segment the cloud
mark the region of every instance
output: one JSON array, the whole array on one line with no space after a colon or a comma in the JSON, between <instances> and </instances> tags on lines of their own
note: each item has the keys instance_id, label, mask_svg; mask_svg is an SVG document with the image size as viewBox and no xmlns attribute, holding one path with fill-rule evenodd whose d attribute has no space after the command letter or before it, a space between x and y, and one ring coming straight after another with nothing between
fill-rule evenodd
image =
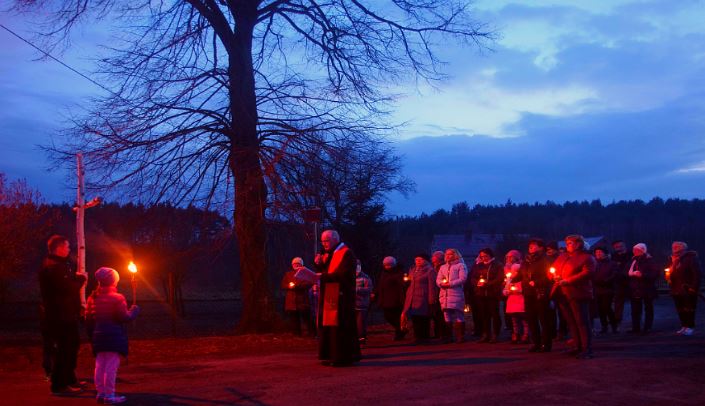
<instances>
[{"instance_id":1,"label":"cloud","mask_svg":"<svg viewBox=\"0 0 705 406\"><path fill-rule=\"evenodd\" d=\"M601 199L607 201L626 199L649 199L655 196L688 198L701 197L705 192L705 122L698 118L705 114L705 104L688 98L678 100L665 107L639 112L585 114L579 117L556 117L527 114L522 117L519 125L526 130L526 136L511 138L498 138L486 136L457 135L440 137L421 137L398 142L398 147L404 158L404 172L417 182L417 193L408 200L393 195L389 208L393 214L417 214L449 207L460 200L475 203L502 203L509 199L516 202L583 200ZM705 92L697 97L704 100Z\"/></svg>"},{"instance_id":2,"label":"cloud","mask_svg":"<svg viewBox=\"0 0 705 406\"><path fill-rule=\"evenodd\" d=\"M598 2L540 1L528 5L506 1L491 5L479 2L480 20L501 22L504 37L493 52L481 55L471 52L458 52L457 48L449 47L442 56L450 61L449 72L453 79L434 88L422 86L417 94L411 94L399 100L395 119L410 123L401 137L410 138L425 135L438 136L451 133L486 134L495 137L513 137L527 134L521 118L531 114L555 117L577 117L586 114L650 111L705 89L705 26L688 23L694 15L705 18L705 10L695 2L636 1ZM686 27L677 29L682 18Z\"/></svg>"}]
</instances>

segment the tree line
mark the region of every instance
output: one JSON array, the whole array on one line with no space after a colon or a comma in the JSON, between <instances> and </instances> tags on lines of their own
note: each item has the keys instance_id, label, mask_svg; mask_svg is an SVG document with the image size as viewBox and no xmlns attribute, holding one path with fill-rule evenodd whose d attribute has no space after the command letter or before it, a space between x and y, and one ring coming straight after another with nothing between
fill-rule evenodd
<instances>
[{"instance_id":1,"label":"tree line","mask_svg":"<svg viewBox=\"0 0 705 406\"><path fill-rule=\"evenodd\" d=\"M612 202L604 205L600 200L584 201L571 201L561 204L550 201L543 203L514 203L509 201L502 205L476 205L471 207L467 202L456 203L450 210L440 209L430 214L399 217L389 221L394 243L401 255L408 257L428 249L435 234L465 234L480 233L501 235L503 241L499 247L502 252L511 249L524 250L527 239L536 236L549 240L561 240L567 235L577 233L586 236L604 236L608 243L617 240L623 240L630 246L640 242L646 243L651 254L659 260L664 260L670 252L671 242L675 240L687 242L691 248L701 253L705 252L705 199L664 199L656 197L649 201L637 200Z\"/></svg>"}]
</instances>

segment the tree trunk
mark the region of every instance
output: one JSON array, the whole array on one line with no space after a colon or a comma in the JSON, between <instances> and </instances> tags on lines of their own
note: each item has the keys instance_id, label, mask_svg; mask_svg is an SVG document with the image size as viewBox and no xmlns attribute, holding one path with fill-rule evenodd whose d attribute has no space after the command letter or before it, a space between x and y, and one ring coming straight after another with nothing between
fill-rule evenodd
<instances>
[{"instance_id":1,"label":"tree trunk","mask_svg":"<svg viewBox=\"0 0 705 406\"><path fill-rule=\"evenodd\" d=\"M243 307L241 319L237 329L241 332L263 332L272 330L275 315L273 302L267 275L265 215L267 200L267 189L259 159L258 116L256 101L254 71L252 63L252 38L257 16L256 1L249 4L242 4L237 11L236 28L229 57L230 95L231 112L233 124L231 132L230 168L235 180L235 228L240 254L241 290Z\"/></svg>"}]
</instances>

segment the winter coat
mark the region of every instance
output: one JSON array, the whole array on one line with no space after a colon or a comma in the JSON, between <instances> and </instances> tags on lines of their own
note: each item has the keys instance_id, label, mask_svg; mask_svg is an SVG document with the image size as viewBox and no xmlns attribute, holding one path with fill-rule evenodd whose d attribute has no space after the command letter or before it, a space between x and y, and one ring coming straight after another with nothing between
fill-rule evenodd
<instances>
[{"instance_id":1,"label":"winter coat","mask_svg":"<svg viewBox=\"0 0 705 406\"><path fill-rule=\"evenodd\" d=\"M370 305L370 296L372 292L373 286L372 282L368 275L361 271L360 273L356 275L356 295L355 310L368 310Z\"/></svg>"},{"instance_id":2,"label":"winter coat","mask_svg":"<svg viewBox=\"0 0 705 406\"><path fill-rule=\"evenodd\" d=\"M397 264L397 265L388 270L384 269L382 270L379 282L375 289L375 299L378 306L383 309L400 309L403 307L405 298L404 294L405 288L401 266Z\"/></svg>"},{"instance_id":3,"label":"winter coat","mask_svg":"<svg viewBox=\"0 0 705 406\"><path fill-rule=\"evenodd\" d=\"M691 295L695 294L699 291L701 278L699 258L695 251L686 251L675 263L671 262L669 265L670 270L670 291L672 295L677 296L690 294Z\"/></svg>"},{"instance_id":4,"label":"winter coat","mask_svg":"<svg viewBox=\"0 0 705 406\"><path fill-rule=\"evenodd\" d=\"M541 299L547 298L551 289L552 282L548 277L549 270L552 262L544 252L537 252L526 256L519 269L519 273L514 279L514 281L521 281L523 295L530 298Z\"/></svg>"},{"instance_id":5,"label":"winter coat","mask_svg":"<svg viewBox=\"0 0 705 406\"><path fill-rule=\"evenodd\" d=\"M467 269L462 260L456 260L450 263L443 264L439 271L435 282L440 289L439 301L442 309L451 309L463 311L465 303L463 288L468 276ZM441 286L445 281L449 283L448 287Z\"/></svg>"},{"instance_id":6,"label":"winter coat","mask_svg":"<svg viewBox=\"0 0 705 406\"><path fill-rule=\"evenodd\" d=\"M556 274L562 282L560 289L561 293L569 300L588 300L593 298L593 294L592 281L596 266L596 259L590 254L582 250L571 253L564 253L560 255L552 265L556 270Z\"/></svg>"},{"instance_id":7,"label":"winter coat","mask_svg":"<svg viewBox=\"0 0 705 406\"><path fill-rule=\"evenodd\" d=\"M125 297L117 291L117 287L113 286L105 287L100 286L87 299L86 322L88 334L92 342L93 353L97 354L101 352L116 352L124 356L128 356L128 340L124 323L135 319L139 313L139 307L133 306L128 310Z\"/></svg>"},{"instance_id":8,"label":"winter coat","mask_svg":"<svg viewBox=\"0 0 705 406\"><path fill-rule=\"evenodd\" d=\"M614 281L615 285L616 293L628 294L629 286L629 278L628 273L631 263L631 255L627 252L621 254L616 252L612 254L611 259L616 266L616 272Z\"/></svg>"},{"instance_id":9,"label":"winter coat","mask_svg":"<svg viewBox=\"0 0 705 406\"><path fill-rule=\"evenodd\" d=\"M504 268L502 264L495 260L491 260L488 264L480 263L476 263L473 267L470 276L469 284L476 297L488 297L501 298L504 279ZM481 285L479 285L479 280L483 278L485 282Z\"/></svg>"},{"instance_id":10,"label":"winter coat","mask_svg":"<svg viewBox=\"0 0 705 406\"><path fill-rule=\"evenodd\" d=\"M514 278L510 278L506 281L503 292L503 295L507 297L506 306L506 314L525 313L525 304L522 289L522 281L515 281ZM512 270L512 273L517 272L520 268L520 264L514 264L509 268L505 267L505 274Z\"/></svg>"},{"instance_id":11,"label":"winter coat","mask_svg":"<svg viewBox=\"0 0 705 406\"><path fill-rule=\"evenodd\" d=\"M312 283L306 283L301 281L297 281L294 277L297 271L296 270L292 270L285 273L281 283L281 288L285 293L285 303L284 310L288 312L293 311L309 311L310 309L309 291L312 286Z\"/></svg>"},{"instance_id":12,"label":"winter coat","mask_svg":"<svg viewBox=\"0 0 705 406\"><path fill-rule=\"evenodd\" d=\"M430 264L426 264L425 266L412 268L410 275L410 285L406 293L405 302L403 310L408 316L430 316L431 312L430 305L434 299L436 288L435 272Z\"/></svg>"},{"instance_id":13,"label":"winter coat","mask_svg":"<svg viewBox=\"0 0 705 406\"><path fill-rule=\"evenodd\" d=\"M54 255L48 255L43 262L39 275L40 288L44 312L44 316L48 322L78 322L81 311L81 307L80 289L86 281L86 276L77 274L68 258L64 258Z\"/></svg>"},{"instance_id":14,"label":"winter coat","mask_svg":"<svg viewBox=\"0 0 705 406\"><path fill-rule=\"evenodd\" d=\"M609 259L604 259L602 260L597 260L596 270L593 279L593 283L596 297L598 295L609 295L615 293L615 279L619 271L617 264Z\"/></svg>"},{"instance_id":15,"label":"winter coat","mask_svg":"<svg viewBox=\"0 0 705 406\"><path fill-rule=\"evenodd\" d=\"M656 298L657 294L656 283L659 273L658 269L652 257L647 253L633 258L629 273L629 285L632 298L640 299L642 298L651 299ZM637 271L641 272L642 276L640 277L633 274Z\"/></svg>"}]
</instances>

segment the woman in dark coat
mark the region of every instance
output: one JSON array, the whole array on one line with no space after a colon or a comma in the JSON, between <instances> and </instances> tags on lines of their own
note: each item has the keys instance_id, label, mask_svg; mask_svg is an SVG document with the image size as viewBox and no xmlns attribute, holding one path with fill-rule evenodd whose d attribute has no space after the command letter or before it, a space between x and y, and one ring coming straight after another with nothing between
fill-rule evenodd
<instances>
[{"instance_id":1,"label":"woman in dark coat","mask_svg":"<svg viewBox=\"0 0 705 406\"><path fill-rule=\"evenodd\" d=\"M492 249L485 248L480 251L478 257L480 261L471 276L471 282L478 300L480 307L480 317L483 323L483 334L478 342L496 343L501 329L502 323L500 317L500 308L499 304L502 296L502 291L504 279L504 269L502 264L495 260Z\"/></svg>"},{"instance_id":2,"label":"woman in dark coat","mask_svg":"<svg viewBox=\"0 0 705 406\"><path fill-rule=\"evenodd\" d=\"M416 341L422 343L427 341L430 337L431 304L434 302L434 297L436 293L436 274L430 262L430 257L425 254L420 254L415 257L415 265L411 270L409 275L410 279L410 285L406 292L405 302L403 310L403 317L407 317L411 318Z\"/></svg>"},{"instance_id":3,"label":"woman in dark coat","mask_svg":"<svg viewBox=\"0 0 705 406\"><path fill-rule=\"evenodd\" d=\"M377 305L383 310L384 318L395 329L394 338L395 342L401 340L405 337L406 331L402 329L401 322L401 316L404 305L405 295L405 288L404 275L402 271L402 266L398 263L394 257L388 256L383 259L383 268L379 278L379 282L375 288L375 300Z\"/></svg>"},{"instance_id":4,"label":"woman in dark coat","mask_svg":"<svg viewBox=\"0 0 705 406\"><path fill-rule=\"evenodd\" d=\"M575 342L575 348L569 353L575 355L579 359L588 359L593 357L592 348L592 332L590 326L590 303L593 297L592 280L596 265L594 257L585 251L585 243L583 237L579 235L570 235L565 238L566 246L566 252L560 255L553 264L553 268L555 268L556 288L560 290L562 298L559 302L560 309L566 319L571 335Z\"/></svg>"},{"instance_id":5,"label":"woman in dark coat","mask_svg":"<svg viewBox=\"0 0 705 406\"><path fill-rule=\"evenodd\" d=\"M666 278L670 285L670 292L674 300L675 306L681 322L681 328L676 334L689 336L694 333L695 323L695 313L698 294L700 286L700 265L697 253L694 251L688 251L688 247L686 243L677 241L672 243L672 250L671 261L667 269Z\"/></svg>"},{"instance_id":6,"label":"woman in dark coat","mask_svg":"<svg viewBox=\"0 0 705 406\"><path fill-rule=\"evenodd\" d=\"M612 305L615 289L615 280L618 270L617 265L610 259L610 255L607 249L603 247L597 247L594 251L597 262L596 271L593 280L596 305L601 325L600 335L608 332L608 326L611 326L613 333L617 333L617 323Z\"/></svg>"},{"instance_id":7,"label":"woman in dark coat","mask_svg":"<svg viewBox=\"0 0 705 406\"><path fill-rule=\"evenodd\" d=\"M634 256L628 273L630 286L631 296L632 329L629 333L648 333L652 328L654 316L654 301L657 296L656 283L658 276L658 270L652 257L648 254L646 245L642 242L633 246L633 252ZM643 330L641 327L641 322L642 312L644 316Z\"/></svg>"}]
</instances>

